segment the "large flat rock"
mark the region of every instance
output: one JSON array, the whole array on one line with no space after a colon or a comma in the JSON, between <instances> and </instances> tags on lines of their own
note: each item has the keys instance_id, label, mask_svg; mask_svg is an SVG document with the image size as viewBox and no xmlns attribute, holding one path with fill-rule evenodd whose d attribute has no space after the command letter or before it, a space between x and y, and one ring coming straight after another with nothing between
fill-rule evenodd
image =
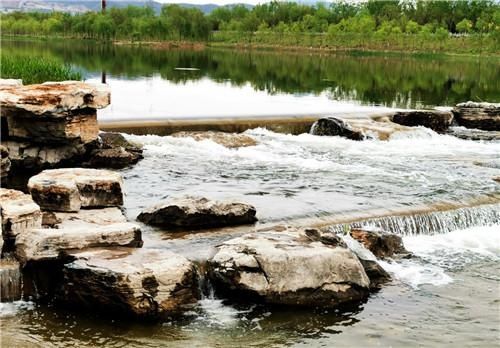
<instances>
[{"instance_id":1,"label":"large flat rock","mask_svg":"<svg viewBox=\"0 0 500 348\"><path fill-rule=\"evenodd\" d=\"M46 211L42 211L42 225L58 228L62 228L84 223L102 225L107 225L115 223L121 223L128 222L120 209L116 207L108 207L110 208L94 209L85 209L78 212L68 212Z\"/></svg>"},{"instance_id":2,"label":"large flat rock","mask_svg":"<svg viewBox=\"0 0 500 348\"><path fill-rule=\"evenodd\" d=\"M32 200L31 196L20 191L2 188L0 188L0 207L2 222L2 232L3 238L13 238L32 229L41 227L42 217L40 207Z\"/></svg>"},{"instance_id":3,"label":"large flat rock","mask_svg":"<svg viewBox=\"0 0 500 348\"><path fill-rule=\"evenodd\" d=\"M469 101L464 103L457 104L453 110L453 113L459 125L469 128L479 129L489 131L500 131L500 103L474 102Z\"/></svg>"},{"instance_id":4,"label":"large flat rock","mask_svg":"<svg viewBox=\"0 0 500 348\"><path fill-rule=\"evenodd\" d=\"M228 296L239 297L243 294L256 296L269 303L290 305L334 307L344 303L362 300L368 295L370 281L362 265L356 255L333 236L326 238L308 236L308 229L305 233L294 231L252 233L228 241L219 246L216 254L210 261L210 273L219 290L228 292Z\"/></svg>"},{"instance_id":5,"label":"large flat rock","mask_svg":"<svg viewBox=\"0 0 500 348\"><path fill-rule=\"evenodd\" d=\"M97 109L105 107L110 104L110 90L108 86L103 84L91 84L74 81L67 81L63 82L47 82L42 84L26 85L12 85L0 84L0 96L1 116L7 116L13 110L23 110L38 115L49 117L67 117L67 112L87 108Z\"/></svg>"},{"instance_id":6,"label":"large flat rock","mask_svg":"<svg viewBox=\"0 0 500 348\"><path fill-rule=\"evenodd\" d=\"M124 223L113 223L106 225L100 225L79 221L75 221L56 228L46 228L32 229L21 234L16 238L15 247L15 253L17 258L24 263L31 261L45 261L58 259L61 255L78 250L83 250L91 248L106 247L138 247L142 246L141 232L139 227L135 224L126 222Z\"/></svg>"},{"instance_id":7,"label":"large flat rock","mask_svg":"<svg viewBox=\"0 0 500 348\"><path fill-rule=\"evenodd\" d=\"M205 198L195 197L183 197L169 199L147 209L139 214L138 219L147 224L175 228L206 228L248 224L253 223L257 221L255 208L248 204L229 201L213 201Z\"/></svg>"},{"instance_id":8,"label":"large flat rock","mask_svg":"<svg viewBox=\"0 0 500 348\"><path fill-rule=\"evenodd\" d=\"M430 110L408 110L406 111L400 111L395 113L391 118L392 122L402 125L412 127L421 126L432 129L437 132L443 132L447 130L451 125L454 117L452 113L448 111Z\"/></svg>"},{"instance_id":9,"label":"large flat rock","mask_svg":"<svg viewBox=\"0 0 500 348\"><path fill-rule=\"evenodd\" d=\"M123 205L122 178L120 174L112 171L80 168L66 168L64 169L46 170L31 178L28 183L28 187L33 198L44 210L59 211L78 211L82 208L119 206Z\"/></svg>"},{"instance_id":10,"label":"large flat rock","mask_svg":"<svg viewBox=\"0 0 500 348\"><path fill-rule=\"evenodd\" d=\"M102 250L72 254L77 260L64 266L63 292L62 299L71 305L93 311L98 310L112 316L127 315L144 318L155 318L167 316L178 312L185 305L197 302L198 292L195 269L192 263L185 258L166 250L141 249L132 252L117 250Z\"/></svg>"}]
</instances>

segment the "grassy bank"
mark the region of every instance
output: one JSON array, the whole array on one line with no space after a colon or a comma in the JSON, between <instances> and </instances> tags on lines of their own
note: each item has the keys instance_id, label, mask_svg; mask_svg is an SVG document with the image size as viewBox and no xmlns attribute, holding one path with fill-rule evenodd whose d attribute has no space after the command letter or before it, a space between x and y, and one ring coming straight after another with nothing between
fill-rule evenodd
<instances>
[{"instance_id":1,"label":"grassy bank","mask_svg":"<svg viewBox=\"0 0 500 348\"><path fill-rule=\"evenodd\" d=\"M0 77L5 78L22 79L24 84L42 83L48 81L81 80L82 76L80 72L74 70L69 66L53 59L41 57L11 56L13 55L2 54L0 58Z\"/></svg>"}]
</instances>

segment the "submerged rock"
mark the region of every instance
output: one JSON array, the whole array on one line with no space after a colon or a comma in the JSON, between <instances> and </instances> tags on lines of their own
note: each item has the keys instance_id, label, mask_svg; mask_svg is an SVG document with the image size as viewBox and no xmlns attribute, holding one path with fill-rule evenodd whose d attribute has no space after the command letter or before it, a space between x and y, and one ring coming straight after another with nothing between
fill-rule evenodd
<instances>
[{"instance_id":1,"label":"submerged rock","mask_svg":"<svg viewBox=\"0 0 500 348\"><path fill-rule=\"evenodd\" d=\"M40 207L32 200L31 196L20 191L8 189L0 188L0 207L2 222L2 234L4 239L13 239L20 234L22 234L32 229L41 227L42 217Z\"/></svg>"},{"instance_id":2,"label":"submerged rock","mask_svg":"<svg viewBox=\"0 0 500 348\"><path fill-rule=\"evenodd\" d=\"M192 138L197 141L210 140L216 143L224 146L230 148L235 148L253 146L257 145L257 141L250 136L244 134L230 133L215 131L203 131L197 132L191 131L193 132L178 132L171 135L171 136L176 137L188 137Z\"/></svg>"},{"instance_id":3,"label":"submerged rock","mask_svg":"<svg viewBox=\"0 0 500 348\"><path fill-rule=\"evenodd\" d=\"M46 170L30 179L28 183L28 187L33 198L44 210L61 211L77 211L81 208L119 206L123 205L122 178L120 174L112 171L80 168L68 168L60 169Z\"/></svg>"},{"instance_id":4,"label":"submerged rock","mask_svg":"<svg viewBox=\"0 0 500 348\"><path fill-rule=\"evenodd\" d=\"M109 315L127 315L144 318L159 318L177 313L183 306L196 302L198 297L198 289L195 269L192 263L183 257L166 250L159 250L143 249L132 252L114 249L79 253L73 255L77 260L64 266L63 292L60 299L69 304L92 311L96 309Z\"/></svg>"},{"instance_id":5,"label":"submerged rock","mask_svg":"<svg viewBox=\"0 0 500 348\"><path fill-rule=\"evenodd\" d=\"M464 103L457 104L453 110L453 113L459 125L469 128L474 128L489 131L500 131L500 103L473 102L469 101Z\"/></svg>"},{"instance_id":6,"label":"submerged rock","mask_svg":"<svg viewBox=\"0 0 500 348\"><path fill-rule=\"evenodd\" d=\"M15 253L17 258L24 263L31 261L43 261L54 260L71 251L86 249L90 248L120 246L134 247L138 247L142 246L141 232L139 227L135 224L131 223L113 223L105 225L93 224L80 220L65 224L57 228L48 228L32 229L21 234L16 238L15 247Z\"/></svg>"},{"instance_id":7,"label":"submerged rock","mask_svg":"<svg viewBox=\"0 0 500 348\"><path fill-rule=\"evenodd\" d=\"M318 120L312 125L310 133L313 135L324 136L340 136L345 137L352 140L363 140L367 137L361 130L355 129L348 123L341 119L333 117L326 117Z\"/></svg>"},{"instance_id":8,"label":"submerged rock","mask_svg":"<svg viewBox=\"0 0 500 348\"><path fill-rule=\"evenodd\" d=\"M403 111L397 112L392 116L391 121L401 125L413 127L417 126L421 126L432 129L437 132L445 132L452 123L453 119L453 115L451 112L434 110L409 110L407 111Z\"/></svg>"},{"instance_id":9,"label":"submerged rock","mask_svg":"<svg viewBox=\"0 0 500 348\"><path fill-rule=\"evenodd\" d=\"M216 255L209 261L210 275L219 289L237 298L241 293L257 297L269 303L290 305L331 307L362 300L368 296L370 281L357 257L348 249L340 245L326 244L304 233L284 231L286 232L265 232L248 234L225 242L219 246Z\"/></svg>"},{"instance_id":10,"label":"submerged rock","mask_svg":"<svg viewBox=\"0 0 500 348\"><path fill-rule=\"evenodd\" d=\"M450 127L446 133L459 138L467 140L484 141L500 141L500 131L487 131L475 129L470 129L463 127Z\"/></svg>"},{"instance_id":11,"label":"submerged rock","mask_svg":"<svg viewBox=\"0 0 500 348\"><path fill-rule=\"evenodd\" d=\"M213 201L205 198L191 197L182 197L184 198L171 199L161 202L156 205L149 208L139 214L138 219L144 223L152 225L176 228L206 228L250 224L257 221L255 208L248 204L235 202L219 201Z\"/></svg>"},{"instance_id":12,"label":"submerged rock","mask_svg":"<svg viewBox=\"0 0 500 348\"><path fill-rule=\"evenodd\" d=\"M378 258L382 258L392 257L396 255L409 255L409 252L404 247L401 236L395 234L366 229L353 229L349 232L351 236L362 244Z\"/></svg>"}]
</instances>

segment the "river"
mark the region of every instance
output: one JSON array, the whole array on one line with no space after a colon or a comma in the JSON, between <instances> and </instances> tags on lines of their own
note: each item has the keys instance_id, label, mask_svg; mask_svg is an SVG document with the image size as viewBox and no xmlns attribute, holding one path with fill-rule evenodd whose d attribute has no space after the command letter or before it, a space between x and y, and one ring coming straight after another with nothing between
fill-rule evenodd
<instances>
[{"instance_id":1,"label":"river","mask_svg":"<svg viewBox=\"0 0 500 348\"><path fill-rule=\"evenodd\" d=\"M360 218L369 218L364 224L377 225L403 236L406 248L415 254L415 258L382 264L394 279L360 306L339 311L320 309L301 310L235 303L207 293L199 303L180 318L155 324L105 319L94 313L81 313L25 301L0 304L2 347L165 347L286 347L370 347L374 346L413 347L497 346L500 339L500 185L492 179L500 174L500 142L463 140L421 128L392 135L387 142L375 139L358 142L342 138L282 133L256 127L244 132L258 141L256 146L228 149L209 140L202 141L161 135L126 135L129 139L143 144L145 158L134 167L121 170L125 180L125 214L133 220L142 209L166 197L190 194L242 200L256 205L259 219L257 226L174 235L152 227L143 227L144 248L167 248L198 261L210 256L217 244L241 233L280 224L329 226L334 230ZM121 47L84 46L71 49L68 44L41 45L12 42L12 54L54 55L84 71L90 81L98 80L104 69L113 93L113 106L100 113L100 122L201 117L227 117L338 112L366 112L388 107L448 106L473 98L499 102L499 66L486 59L478 61L474 58L367 56L326 56L218 51L170 52ZM174 68L195 68L201 70L178 70Z\"/></svg>"}]
</instances>

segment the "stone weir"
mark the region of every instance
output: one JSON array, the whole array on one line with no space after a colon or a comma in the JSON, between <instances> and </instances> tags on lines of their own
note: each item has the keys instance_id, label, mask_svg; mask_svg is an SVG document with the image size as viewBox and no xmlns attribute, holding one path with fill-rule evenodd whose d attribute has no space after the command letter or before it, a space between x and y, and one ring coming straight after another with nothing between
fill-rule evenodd
<instances>
[{"instance_id":1,"label":"stone weir","mask_svg":"<svg viewBox=\"0 0 500 348\"><path fill-rule=\"evenodd\" d=\"M99 132L97 120L97 109L103 108L109 105L111 100L108 86L101 84L94 85L75 81L53 82L25 86L18 82L0 80L1 136L2 140L1 151L1 165L3 182L10 186L13 179L35 174L44 169L73 166L108 167L122 167L136 162L142 157L140 148L124 141L123 137L117 141L118 134L107 136Z\"/></svg>"}]
</instances>

